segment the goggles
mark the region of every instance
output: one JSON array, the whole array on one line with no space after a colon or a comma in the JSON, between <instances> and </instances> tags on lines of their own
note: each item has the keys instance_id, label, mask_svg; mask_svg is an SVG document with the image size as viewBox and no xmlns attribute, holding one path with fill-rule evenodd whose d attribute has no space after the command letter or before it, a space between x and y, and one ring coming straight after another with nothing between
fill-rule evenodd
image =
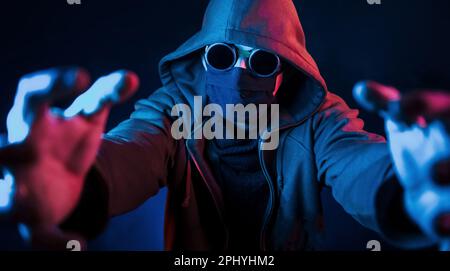
<instances>
[{"instance_id":1,"label":"goggles","mask_svg":"<svg viewBox=\"0 0 450 271\"><path fill-rule=\"evenodd\" d=\"M260 49L254 49L249 51L243 50L239 50L236 46L224 43L216 43L206 47L204 58L207 65L211 68L218 71L227 71L233 68L236 64L240 57L245 57L246 63L249 70L257 77L270 77L278 73L281 68L281 60L276 54Z\"/></svg>"}]
</instances>

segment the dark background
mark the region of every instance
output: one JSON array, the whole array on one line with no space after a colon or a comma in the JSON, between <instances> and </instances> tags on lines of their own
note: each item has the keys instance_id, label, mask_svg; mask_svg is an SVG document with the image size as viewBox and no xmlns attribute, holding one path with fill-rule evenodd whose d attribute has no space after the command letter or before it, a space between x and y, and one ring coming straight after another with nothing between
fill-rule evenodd
<instances>
[{"instance_id":1,"label":"dark background","mask_svg":"<svg viewBox=\"0 0 450 271\"><path fill-rule=\"evenodd\" d=\"M125 68L138 72L142 82L140 90L133 100L113 110L108 127L112 127L129 115L136 100L147 96L160 85L157 70L158 61L199 29L207 0L135 0L131 1L119 0L82 0L82 5L68 5L66 0L48 1L6 1L0 5L0 133L6 132L5 124L6 114L11 106L18 80L21 75L48 67L66 65L78 65L87 68L94 78L118 69ZM358 80L371 79L396 86L406 91L416 88L437 88L450 89L449 62L450 0L382 0L382 5L368 5L366 0L295 0L307 38L307 46L318 64L331 90L339 94L352 106L356 106L351 96L352 87ZM128 250L157 250L162 248L162 227L165 190L156 197L149 200L134 212L114 219L104 234L91 243L90 249ZM331 197L329 191L325 191L323 197L326 215L327 243L325 248L344 250L353 249L364 250L368 240L377 239L382 242L382 249L393 249L377 235L363 228L350 218ZM0 249L19 249L24 247L19 238L13 224L0 221ZM374 116L362 112L368 131L383 133L383 122Z\"/></svg>"}]
</instances>

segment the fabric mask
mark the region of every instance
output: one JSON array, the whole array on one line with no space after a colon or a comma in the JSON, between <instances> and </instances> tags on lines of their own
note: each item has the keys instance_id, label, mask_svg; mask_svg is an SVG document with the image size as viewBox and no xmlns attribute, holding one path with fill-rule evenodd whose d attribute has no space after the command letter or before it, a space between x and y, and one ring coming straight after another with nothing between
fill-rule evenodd
<instances>
[{"instance_id":1,"label":"fabric mask","mask_svg":"<svg viewBox=\"0 0 450 271\"><path fill-rule=\"evenodd\" d=\"M252 103L256 105L263 104L271 104L275 101L275 97L273 95L276 85L276 75L264 78L256 77L247 69L236 67L226 71L217 71L209 68L206 72L206 93L209 99L209 103L214 103L220 105L225 112L226 108L226 104L243 104L244 106Z\"/></svg>"}]
</instances>

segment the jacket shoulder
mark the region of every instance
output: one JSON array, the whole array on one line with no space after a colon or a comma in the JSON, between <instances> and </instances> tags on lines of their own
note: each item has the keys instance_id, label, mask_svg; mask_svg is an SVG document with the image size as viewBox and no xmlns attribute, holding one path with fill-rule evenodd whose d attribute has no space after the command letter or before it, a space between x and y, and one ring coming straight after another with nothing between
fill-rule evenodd
<instances>
[{"instance_id":1,"label":"jacket shoulder","mask_svg":"<svg viewBox=\"0 0 450 271\"><path fill-rule=\"evenodd\" d=\"M179 103L182 103L184 99L177 88L171 85L166 85L161 87L156 90L146 98L141 99L136 102L135 107L135 111L131 114L131 118L141 118L139 117L147 118L151 116L169 117L171 115L171 111L174 106Z\"/></svg>"},{"instance_id":2,"label":"jacket shoulder","mask_svg":"<svg viewBox=\"0 0 450 271\"><path fill-rule=\"evenodd\" d=\"M344 111L351 110L347 104L344 100L344 99L337 95L332 92L327 92L327 93L322 104L317 112L318 113L333 109L336 110L340 110Z\"/></svg>"}]
</instances>

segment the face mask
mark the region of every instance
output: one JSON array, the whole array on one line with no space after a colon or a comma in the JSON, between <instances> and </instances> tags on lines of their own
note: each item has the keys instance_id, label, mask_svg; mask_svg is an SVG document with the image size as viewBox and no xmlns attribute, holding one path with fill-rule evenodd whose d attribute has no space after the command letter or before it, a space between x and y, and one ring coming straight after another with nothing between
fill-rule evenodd
<instances>
[{"instance_id":1,"label":"face mask","mask_svg":"<svg viewBox=\"0 0 450 271\"><path fill-rule=\"evenodd\" d=\"M276 76L261 78L263 77L255 77L249 70L235 67L226 71L220 71L209 69L206 72L206 93L209 99L209 103L214 103L220 105L225 112L226 108L226 104L243 104L244 106L252 103L256 105L262 104L266 104L270 105L274 102L275 98L273 94L276 86Z\"/></svg>"}]
</instances>

